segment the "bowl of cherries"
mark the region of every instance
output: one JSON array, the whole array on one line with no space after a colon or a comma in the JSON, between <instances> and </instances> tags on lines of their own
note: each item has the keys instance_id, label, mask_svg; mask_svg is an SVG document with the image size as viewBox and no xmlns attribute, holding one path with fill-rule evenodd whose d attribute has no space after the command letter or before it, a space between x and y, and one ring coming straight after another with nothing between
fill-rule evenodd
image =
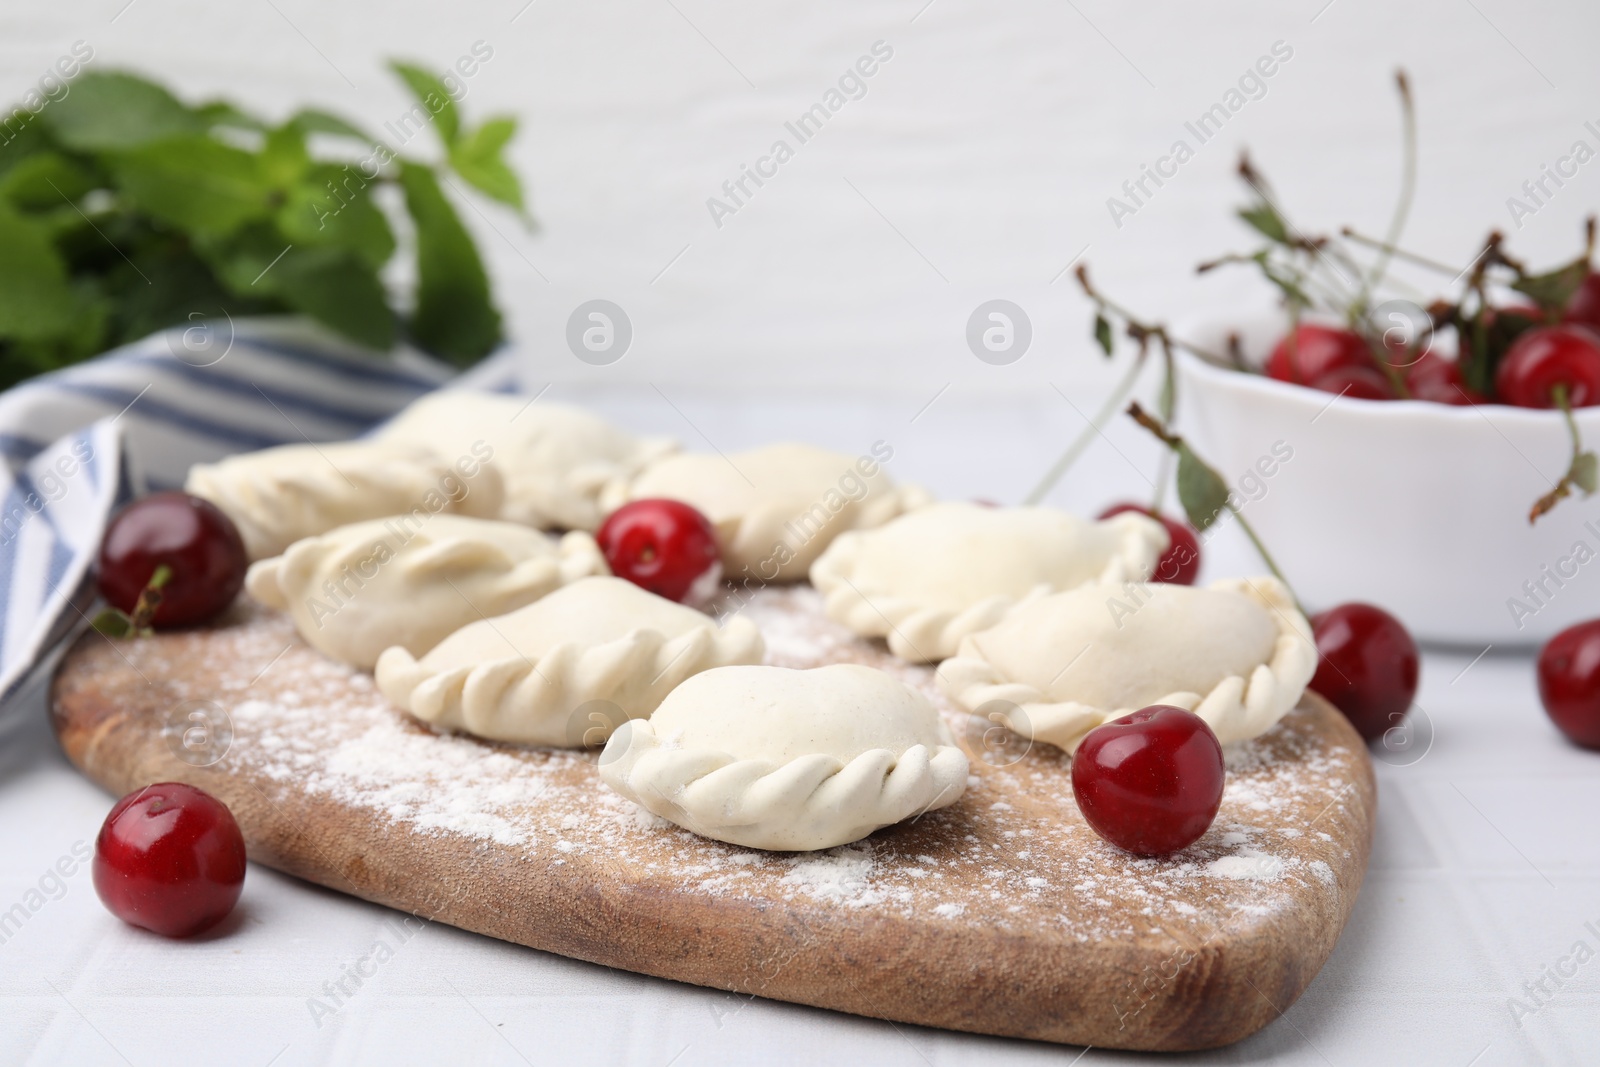
<instances>
[{"instance_id":1,"label":"bowl of cherries","mask_svg":"<svg viewBox=\"0 0 1600 1067\"><path fill-rule=\"evenodd\" d=\"M1139 317L1095 290L1081 265L1078 278L1095 307L1094 337L1110 357L1117 323L1137 345L1139 360L1152 350L1164 356L1163 420L1177 423L1230 484L1257 488L1237 504L1291 574L1306 607L1316 610L1351 600L1385 604L1421 640L1447 644L1533 646L1593 614L1600 571L1600 508L1588 500L1600 480L1600 461L1590 447L1600 441L1600 272L1595 269L1596 223L1588 219L1578 255L1552 267L1533 268L1511 254L1501 233L1490 233L1465 262L1449 262L1400 247L1401 235L1413 205L1417 167L1416 116L1409 82L1401 71L1395 78L1402 107L1402 181L1392 218L1382 238L1347 228L1325 235L1289 221L1285 202L1246 155L1237 166L1250 200L1236 211L1255 246L1198 265L1199 273L1238 268L1258 273L1282 310L1268 317L1234 314L1173 330Z\"/></svg>"},{"instance_id":2,"label":"bowl of cherries","mask_svg":"<svg viewBox=\"0 0 1600 1067\"><path fill-rule=\"evenodd\" d=\"M1195 343L1174 353L1183 424L1221 472L1243 474L1271 456L1279 472L1245 508L1312 606L1357 599L1385 603L1424 641L1467 644L1532 645L1593 614L1600 569L1600 509L1585 498L1595 490L1596 464L1588 443L1600 443L1600 277L1584 260L1545 277L1505 270L1514 296L1531 289L1542 298L1496 301L1486 283L1505 258L1492 237L1467 298L1426 307L1393 300L1352 318L1265 319L1190 330Z\"/></svg>"}]
</instances>

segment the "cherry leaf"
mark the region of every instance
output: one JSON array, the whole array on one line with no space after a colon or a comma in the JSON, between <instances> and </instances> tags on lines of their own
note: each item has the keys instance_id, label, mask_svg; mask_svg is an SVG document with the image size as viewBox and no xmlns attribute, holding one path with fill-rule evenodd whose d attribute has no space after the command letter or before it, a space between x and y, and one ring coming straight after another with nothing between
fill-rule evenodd
<instances>
[{"instance_id":1,"label":"cherry leaf","mask_svg":"<svg viewBox=\"0 0 1600 1067\"><path fill-rule=\"evenodd\" d=\"M1238 217L1271 241L1280 244L1290 244L1287 225L1271 205L1263 201L1249 207L1238 209Z\"/></svg>"},{"instance_id":2,"label":"cherry leaf","mask_svg":"<svg viewBox=\"0 0 1600 1067\"><path fill-rule=\"evenodd\" d=\"M92 629L106 636L113 638L126 638L134 635L135 631L129 616L117 609L108 607L98 613L91 622Z\"/></svg>"},{"instance_id":3,"label":"cherry leaf","mask_svg":"<svg viewBox=\"0 0 1600 1067\"><path fill-rule=\"evenodd\" d=\"M1511 285L1512 289L1530 297L1542 308L1549 310L1564 310L1590 271L1587 258L1581 258L1554 270L1543 274L1523 276Z\"/></svg>"},{"instance_id":4,"label":"cherry leaf","mask_svg":"<svg viewBox=\"0 0 1600 1067\"><path fill-rule=\"evenodd\" d=\"M1113 354L1113 338L1111 325L1104 315L1097 313L1094 320L1093 333L1094 338L1108 358Z\"/></svg>"},{"instance_id":5,"label":"cherry leaf","mask_svg":"<svg viewBox=\"0 0 1600 1067\"><path fill-rule=\"evenodd\" d=\"M1229 491L1223 479L1193 452L1185 442L1177 445L1178 461L1176 477L1178 495L1190 524L1197 530L1205 530L1215 523L1227 506Z\"/></svg>"}]
</instances>

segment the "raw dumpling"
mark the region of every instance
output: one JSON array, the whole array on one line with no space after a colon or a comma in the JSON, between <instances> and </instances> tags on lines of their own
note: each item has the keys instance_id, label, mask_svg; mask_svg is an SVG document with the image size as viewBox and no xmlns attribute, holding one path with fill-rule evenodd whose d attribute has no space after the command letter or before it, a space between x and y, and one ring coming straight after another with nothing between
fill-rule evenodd
<instances>
[{"instance_id":1,"label":"raw dumpling","mask_svg":"<svg viewBox=\"0 0 1600 1067\"><path fill-rule=\"evenodd\" d=\"M856 458L802 444L784 443L728 455L682 454L652 464L622 492L608 491L605 502L610 510L629 500L662 497L685 501L704 513L716 529L727 577L737 582L793 581L805 577L810 565L835 537L849 529L877 526L910 509L931 502L931 496L917 487L895 487L877 459L867 456Z\"/></svg>"},{"instance_id":2,"label":"raw dumpling","mask_svg":"<svg viewBox=\"0 0 1600 1067\"><path fill-rule=\"evenodd\" d=\"M654 813L702 836L749 847L773 850L823 849L855 841L882 827L956 802L967 785L968 761L928 698L891 676L861 665L839 664L804 670L770 667L730 667L698 674L673 691L650 719L627 723L614 734L600 758L600 773L607 785Z\"/></svg>"},{"instance_id":3,"label":"raw dumpling","mask_svg":"<svg viewBox=\"0 0 1600 1067\"><path fill-rule=\"evenodd\" d=\"M278 555L293 542L355 522L409 513L421 517L448 512L489 518L499 513L503 490L499 474L471 452L447 461L428 451L391 443L357 441L316 445L287 445L229 457L215 464L199 464L189 470L185 491L211 501L235 521L251 560Z\"/></svg>"},{"instance_id":4,"label":"raw dumpling","mask_svg":"<svg viewBox=\"0 0 1600 1067\"><path fill-rule=\"evenodd\" d=\"M375 679L388 699L428 722L494 740L572 747L602 743L623 720L650 715L665 696L689 676L719 666L761 662L765 645L752 621L735 615L719 630L712 618L611 576L581 579L507 615L475 621L449 636L419 659L402 647L389 648L378 659Z\"/></svg>"},{"instance_id":5,"label":"raw dumpling","mask_svg":"<svg viewBox=\"0 0 1600 1067\"><path fill-rule=\"evenodd\" d=\"M991 629L964 638L957 656L941 664L936 674L948 695L968 711L1000 718L1015 732L1072 751L1095 726L1155 703L1184 707L1206 720L1222 743L1249 739L1267 731L1298 703L1316 668L1317 654L1309 625L1282 584L1270 577L1218 581L1203 589L1159 583L1121 589L1091 586L1022 603Z\"/></svg>"},{"instance_id":6,"label":"raw dumpling","mask_svg":"<svg viewBox=\"0 0 1600 1067\"><path fill-rule=\"evenodd\" d=\"M328 656L363 669L373 668L383 650L396 645L419 657L451 633L473 621L510 612L580 578L609 573L603 557L590 534L574 531L558 539L528 527L499 521L442 514L424 517L405 515L348 525L292 544L283 555L255 562L248 573L247 588L258 601L289 613L306 641Z\"/></svg>"},{"instance_id":7,"label":"raw dumpling","mask_svg":"<svg viewBox=\"0 0 1600 1067\"><path fill-rule=\"evenodd\" d=\"M953 656L963 637L991 627L1020 600L1087 585L1145 581L1169 542L1163 525L1145 516L1128 512L1097 523L1042 507L999 508L947 501L913 511L878 528L841 534L811 567L811 581L825 596L828 615L866 637L885 637L894 654L917 663Z\"/></svg>"},{"instance_id":8,"label":"raw dumpling","mask_svg":"<svg viewBox=\"0 0 1600 1067\"><path fill-rule=\"evenodd\" d=\"M541 528L596 530L602 516L596 499L606 485L631 479L646 463L675 451L678 444L667 439L638 439L579 408L512 396L445 389L414 402L376 433L375 439L425 447L451 460L486 448L493 455L488 464L498 470L505 484L504 504L497 517Z\"/></svg>"}]
</instances>

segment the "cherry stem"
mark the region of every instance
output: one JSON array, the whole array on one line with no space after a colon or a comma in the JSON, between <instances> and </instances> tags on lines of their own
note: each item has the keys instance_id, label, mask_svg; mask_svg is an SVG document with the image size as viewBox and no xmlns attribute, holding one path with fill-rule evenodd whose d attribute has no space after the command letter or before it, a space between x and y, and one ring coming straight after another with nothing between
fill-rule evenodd
<instances>
[{"instance_id":1,"label":"cherry stem","mask_svg":"<svg viewBox=\"0 0 1600 1067\"><path fill-rule=\"evenodd\" d=\"M1144 353L1142 349L1131 361L1128 369L1094 417L1073 441L1024 500L1024 505L1031 506L1039 504L1071 467L1116 414L1136 384L1144 363Z\"/></svg>"},{"instance_id":2,"label":"cherry stem","mask_svg":"<svg viewBox=\"0 0 1600 1067\"><path fill-rule=\"evenodd\" d=\"M172 570L168 565L162 564L157 566L145 588L140 594L129 622L130 627L136 634L150 629L152 620L163 599L161 591L172 577Z\"/></svg>"},{"instance_id":3,"label":"cherry stem","mask_svg":"<svg viewBox=\"0 0 1600 1067\"><path fill-rule=\"evenodd\" d=\"M1098 309L1109 312L1125 321L1129 333L1142 343L1152 338L1171 348L1184 350L1215 364L1226 366L1228 361L1216 353L1171 335L1163 323L1144 323L1121 305L1099 293L1089 281L1086 265L1079 265L1075 272L1077 278L1086 295L1095 303Z\"/></svg>"},{"instance_id":4,"label":"cherry stem","mask_svg":"<svg viewBox=\"0 0 1600 1067\"><path fill-rule=\"evenodd\" d=\"M1368 300L1386 274L1393 251L1405 226L1415 196L1417 163L1417 138L1415 108L1406 74L1403 69L1396 72L1396 85L1401 99L1402 131L1402 172L1401 191L1377 260L1363 286L1357 304L1364 309Z\"/></svg>"},{"instance_id":5,"label":"cherry stem","mask_svg":"<svg viewBox=\"0 0 1600 1067\"><path fill-rule=\"evenodd\" d=\"M1551 511L1563 499L1570 496L1575 485L1580 488L1577 473L1584 457L1580 432L1572 408L1566 383L1554 385L1551 394L1554 403L1563 413L1572 444L1572 458L1566 471L1559 482L1547 493L1537 499L1529 513L1530 526L1543 515Z\"/></svg>"},{"instance_id":6,"label":"cherry stem","mask_svg":"<svg viewBox=\"0 0 1600 1067\"><path fill-rule=\"evenodd\" d=\"M1347 256L1325 238L1311 238L1295 226L1273 198L1268 183L1251 162L1247 153L1242 153L1237 169L1239 175L1256 195L1278 218L1289 233L1281 242L1291 253L1290 266L1296 272L1295 287L1302 290L1314 279L1320 285L1326 284L1320 279L1315 279L1310 269L1302 269L1295 264L1292 252L1304 253L1311 268L1323 266L1331 282L1321 297L1330 307L1355 306L1354 302L1346 297L1345 290L1348 280L1333 260L1335 255L1358 280L1362 272ZM1291 295L1289 301L1292 307L1296 301Z\"/></svg>"},{"instance_id":7,"label":"cherry stem","mask_svg":"<svg viewBox=\"0 0 1600 1067\"><path fill-rule=\"evenodd\" d=\"M1233 515L1272 574L1289 592L1297 608L1302 615L1309 617L1287 579L1250 523L1246 520L1237 506L1230 501L1225 505Z\"/></svg>"},{"instance_id":8,"label":"cherry stem","mask_svg":"<svg viewBox=\"0 0 1600 1067\"><path fill-rule=\"evenodd\" d=\"M1147 355L1149 342L1153 339L1160 345L1166 375L1161 400L1162 413L1170 420L1175 406L1175 370L1172 352L1178 347L1218 365L1227 365L1227 361L1217 354L1171 336L1163 323L1144 323L1122 306L1100 294L1090 282L1086 264L1080 264L1074 272L1077 280L1100 314L1108 313L1123 320L1127 332L1140 346L1130 366L1096 414L1024 499L1024 504L1030 506L1040 503L1079 458L1121 408L1136 385ZM1157 482L1155 507L1159 510L1164 482Z\"/></svg>"},{"instance_id":9,"label":"cherry stem","mask_svg":"<svg viewBox=\"0 0 1600 1067\"><path fill-rule=\"evenodd\" d=\"M1206 463L1181 436L1173 433L1158 419L1144 410L1136 401L1127 408L1127 414L1137 423L1156 437L1176 455L1186 450L1193 461L1205 469L1218 482L1223 481L1212 466ZM1241 527L1272 575L1284 586L1302 615L1307 615L1290 583L1252 526L1233 502L1231 496L1224 501L1224 505ZM1201 531L1206 527L1196 524Z\"/></svg>"},{"instance_id":10,"label":"cherry stem","mask_svg":"<svg viewBox=\"0 0 1600 1067\"><path fill-rule=\"evenodd\" d=\"M1461 269L1401 248L1393 243L1366 236L1350 227L1344 227L1341 231L1342 236L1358 244L1378 250L1387 255L1392 256L1455 278L1463 274Z\"/></svg>"}]
</instances>

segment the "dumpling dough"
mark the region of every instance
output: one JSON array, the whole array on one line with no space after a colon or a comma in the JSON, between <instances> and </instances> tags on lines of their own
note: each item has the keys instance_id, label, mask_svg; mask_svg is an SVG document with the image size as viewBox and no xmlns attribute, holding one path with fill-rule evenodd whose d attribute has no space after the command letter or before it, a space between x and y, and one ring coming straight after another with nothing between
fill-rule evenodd
<instances>
[{"instance_id":1,"label":"dumpling dough","mask_svg":"<svg viewBox=\"0 0 1600 1067\"><path fill-rule=\"evenodd\" d=\"M609 576L581 579L507 615L475 621L450 635L419 659L402 647L389 648L378 659L375 680L387 698L425 721L493 740L571 747L602 743L623 720L650 715L665 696L690 676L714 667L761 662L765 645L754 622L735 615L720 631L711 617Z\"/></svg>"},{"instance_id":2,"label":"dumpling dough","mask_svg":"<svg viewBox=\"0 0 1600 1067\"><path fill-rule=\"evenodd\" d=\"M499 512L503 489L498 473L470 454L448 462L425 450L388 443L358 441L317 445L287 445L229 457L217 463L193 466L185 483L185 491L211 501L235 522L251 560L279 555L293 542L355 522L409 513L421 516L450 512L490 518Z\"/></svg>"},{"instance_id":3,"label":"dumpling dough","mask_svg":"<svg viewBox=\"0 0 1600 1067\"><path fill-rule=\"evenodd\" d=\"M1186 707L1205 720L1223 743L1249 739L1267 731L1298 703L1316 668L1317 654L1309 625L1282 584L1270 577L1218 581L1203 589L1162 583L1115 589L1091 586L1019 604L995 627L963 639L958 656L944 662L936 672L947 694L970 712L997 716L1017 733L1072 751L1095 726L1152 704Z\"/></svg>"},{"instance_id":4,"label":"dumpling dough","mask_svg":"<svg viewBox=\"0 0 1600 1067\"><path fill-rule=\"evenodd\" d=\"M582 409L512 396L446 389L428 395L410 405L376 433L375 439L425 447L452 461L487 446L493 457L489 462L502 476L506 490L500 518L541 528L595 530L602 519L597 499L604 486L629 479L648 463L678 449L669 439L637 439Z\"/></svg>"},{"instance_id":5,"label":"dumpling dough","mask_svg":"<svg viewBox=\"0 0 1600 1067\"><path fill-rule=\"evenodd\" d=\"M726 455L687 454L672 456L651 465L623 491L609 490L604 499L609 511L629 500L663 497L688 502L705 514L716 529L726 574L734 581L793 581L804 577L813 561L838 534L850 529L876 526L932 499L918 487L895 487L878 462L869 457L856 458L802 444L784 443Z\"/></svg>"},{"instance_id":6,"label":"dumpling dough","mask_svg":"<svg viewBox=\"0 0 1600 1067\"><path fill-rule=\"evenodd\" d=\"M353 524L292 544L283 555L255 562L248 571L247 588L258 601L290 614L304 639L324 654L358 668L371 669L385 649L396 645L419 657L448 635L477 619L509 613L579 578L610 573L591 535L575 531L557 539L528 527L499 521L442 514L423 518L407 515Z\"/></svg>"},{"instance_id":7,"label":"dumpling dough","mask_svg":"<svg viewBox=\"0 0 1600 1067\"><path fill-rule=\"evenodd\" d=\"M673 691L650 719L627 723L613 735L600 759L600 775L610 787L654 813L705 837L768 851L823 849L855 841L882 827L955 802L966 788L969 761L928 699L886 673L858 665L838 664L803 671L770 666L730 667L698 674Z\"/></svg>"},{"instance_id":8,"label":"dumpling dough","mask_svg":"<svg viewBox=\"0 0 1600 1067\"><path fill-rule=\"evenodd\" d=\"M1145 581L1169 543L1163 525L1140 514L1124 513L1096 523L1045 507L994 508L963 502L945 502L918 509L877 528L840 534L810 569L811 582L825 595L828 616L866 637L885 637L895 655L918 663L952 656L964 636L989 628L1020 600L1089 584Z\"/></svg>"}]
</instances>

